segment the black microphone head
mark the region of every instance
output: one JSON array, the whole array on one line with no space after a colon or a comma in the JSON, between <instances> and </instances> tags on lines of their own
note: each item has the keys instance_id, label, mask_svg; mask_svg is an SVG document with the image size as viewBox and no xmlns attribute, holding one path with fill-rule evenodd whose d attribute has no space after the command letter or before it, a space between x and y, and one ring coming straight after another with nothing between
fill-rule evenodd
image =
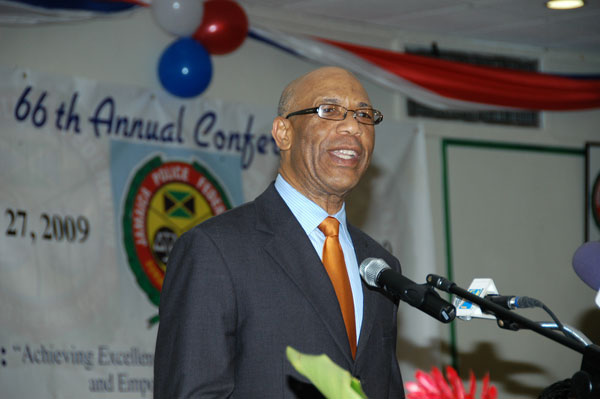
<instances>
[{"instance_id":1,"label":"black microphone head","mask_svg":"<svg viewBox=\"0 0 600 399\"><path fill-rule=\"evenodd\" d=\"M374 287L378 287L377 282L380 273L386 269L391 269L389 265L382 259L378 258L366 258L361 262L359 271L362 278L368 285Z\"/></svg>"},{"instance_id":2,"label":"black microphone head","mask_svg":"<svg viewBox=\"0 0 600 399\"><path fill-rule=\"evenodd\" d=\"M596 291L600 290L600 241L591 241L583 244L577 249L573 257L572 264L575 271L582 281L583 281Z\"/></svg>"}]
</instances>

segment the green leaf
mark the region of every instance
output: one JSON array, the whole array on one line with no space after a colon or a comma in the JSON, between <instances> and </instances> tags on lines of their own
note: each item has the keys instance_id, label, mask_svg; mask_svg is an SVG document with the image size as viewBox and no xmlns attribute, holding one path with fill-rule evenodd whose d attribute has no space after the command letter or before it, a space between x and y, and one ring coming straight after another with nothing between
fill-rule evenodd
<instances>
[{"instance_id":1,"label":"green leaf","mask_svg":"<svg viewBox=\"0 0 600 399\"><path fill-rule=\"evenodd\" d=\"M329 399L336 399L340 398L349 399L368 399L363 391L359 380L351 376L349 372L336 364L326 354L316 355L310 355L302 353L289 346L286 349L286 356L290 362L298 372L310 380L323 395Z\"/></svg>"}]
</instances>

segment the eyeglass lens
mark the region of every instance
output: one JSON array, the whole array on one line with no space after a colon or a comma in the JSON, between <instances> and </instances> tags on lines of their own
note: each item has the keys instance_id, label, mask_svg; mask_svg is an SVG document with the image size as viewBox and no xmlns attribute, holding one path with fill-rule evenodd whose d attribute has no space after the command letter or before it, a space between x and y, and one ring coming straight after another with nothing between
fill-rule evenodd
<instances>
[{"instance_id":1,"label":"eyeglass lens","mask_svg":"<svg viewBox=\"0 0 600 399\"><path fill-rule=\"evenodd\" d=\"M373 124L377 123L379 116L376 117L376 111L369 108L365 108L353 110L349 110L342 106L333 104L323 104L318 107L318 113L319 117L326 119L335 120L342 120L346 117L346 113L349 111L354 113L354 117L358 122L366 124Z\"/></svg>"}]
</instances>

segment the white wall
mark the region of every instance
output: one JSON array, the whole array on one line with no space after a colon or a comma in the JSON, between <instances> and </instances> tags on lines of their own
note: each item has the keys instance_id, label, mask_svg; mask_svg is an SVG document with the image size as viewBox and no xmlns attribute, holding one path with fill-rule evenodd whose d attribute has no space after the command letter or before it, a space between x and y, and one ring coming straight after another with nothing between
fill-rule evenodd
<instances>
[{"instance_id":1,"label":"white wall","mask_svg":"<svg viewBox=\"0 0 600 399\"><path fill-rule=\"evenodd\" d=\"M563 319L600 343L600 332L591 330L592 319L600 320L599 310L593 307L593 293L571 273L570 256L583 240L583 222L584 162L582 157L523 151L489 150L456 146L448 149L448 174L450 178L450 213L454 277L459 286L467 287L472 277L493 277L502 293L531 295L540 298ZM131 84L161 90L156 71L157 59L172 39L157 27L148 10L143 9L124 16L58 25L14 27L0 27L0 65L30 68L37 71L85 77L105 82ZM569 377L578 365L579 358L559 345L527 332L508 332L497 328L493 322L475 321L468 325L457 321L459 359L463 365L474 365L477 371L490 370L503 399L528 397L558 379ZM538 128L514 128L473 123L418 120L426 133L433 218L436 240L435 251L439 274L445 274L447 261L442 176L441 143L444 138L453 138L582 149L586 140L600 141L600 110L576 112L547 112L542 114L542 126ZM252 24L391 49L402 49L405 43L427 45L434 39L442 49L472 50L508 55L521 55L540 59L543 71L596 74L600 69L600 54L570 54L538 49L412 34L367 26L351 26L319 20L303 21L274 11L248 13ZM290 80L317 66L250 39L231 55L213 57L214 75L210 87L202 96L234 101L276 107L281 89ZM406 116L404 97L364 81L373 102L389 119L416 121ZM449 332L441 337L447 354L450 340ZM495 357L487 362L473 358L488 356L490 349ZM541 312L527 317L541 320L548 319ZM567 307L560 301L563 297L575 298ZM540 185L532 191L531 181Z\"/></svg>"}]
</instances>

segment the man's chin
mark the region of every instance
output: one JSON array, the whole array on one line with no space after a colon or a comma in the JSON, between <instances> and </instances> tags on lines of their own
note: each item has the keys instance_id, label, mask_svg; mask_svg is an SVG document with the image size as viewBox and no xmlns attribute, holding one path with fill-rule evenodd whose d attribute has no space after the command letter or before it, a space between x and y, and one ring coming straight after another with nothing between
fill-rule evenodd
<instances>
[{"instance_id":1,"label":"man's chin","mask_svg":"<svg viewBox=\"0 0 600 399\"><path fill-rule=\"evenodd\" d=\"M334 181L329 184L330 192L331 193L343 198L351 191L356 187L360 179L361 178L352 177L354 178L349 178L341 179Z\"/></svg>"}]
</instances>

